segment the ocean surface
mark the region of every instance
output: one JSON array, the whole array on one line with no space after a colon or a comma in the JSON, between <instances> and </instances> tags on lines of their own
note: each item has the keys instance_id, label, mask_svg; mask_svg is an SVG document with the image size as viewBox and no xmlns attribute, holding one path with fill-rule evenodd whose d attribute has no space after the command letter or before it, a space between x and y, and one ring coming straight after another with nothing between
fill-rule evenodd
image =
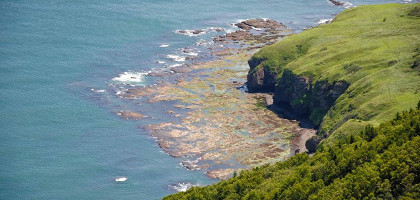
<instances>
[{"instance_id":1,"label":"ocean surface","mask_svg":"<svg viewBox=\"0 0 420 200\"><path fill-rule=\"evenodd\" d=\"M270 18L281 22L298 32L306 28L317 26L318 22L331 18L346 8L333 6L326 0L241 0L226 1L174 0L100 0L81 1L39 0L1 0L0 5L0 194L1 199L157 199L192 185L205 185L215 182L200 171L189 171L179 164L180 160L169 156L160 149L153 138L141 127L165 119L163 113L155 113L153 106L144 105L139 112L153 114L143 120L135 121L122 119L114 112L137 106L116 97L121 88L136 85L153 85L163 77L144 76L151 71L166 70L169 66L184 63L186 54L179 49L187 47L195 50L191 55L205 55L206 44L211 41L211 36L236 30L231 24L244 19L259 18ZM362 1L351 1L352 5L371 4L403 1L366 0ZM189 33L176 30L206 30L201 35L193 36ZM116 182L115 178L126 177L126 182ZM224 28L219 34L213 27Z\"/></svg>"}]
</instances>

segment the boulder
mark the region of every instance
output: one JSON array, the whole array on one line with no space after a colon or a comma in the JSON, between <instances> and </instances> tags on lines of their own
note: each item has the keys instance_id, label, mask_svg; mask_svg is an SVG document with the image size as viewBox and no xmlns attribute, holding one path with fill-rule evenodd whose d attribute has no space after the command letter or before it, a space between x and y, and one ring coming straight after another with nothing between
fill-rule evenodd
<instances>
[{"instance_id":1,"label":"boulder","mask_svg":"<svg viewBox=\"0 0 420 200\"><path fill-rule=\"evenodd\" d=\"M316 150L319 143L321 142L322 138L319 136L314 136L312 137L306 141L305 145L307 150L308 150L308 153L314 153Z\"/></svg>"}]
</instances>

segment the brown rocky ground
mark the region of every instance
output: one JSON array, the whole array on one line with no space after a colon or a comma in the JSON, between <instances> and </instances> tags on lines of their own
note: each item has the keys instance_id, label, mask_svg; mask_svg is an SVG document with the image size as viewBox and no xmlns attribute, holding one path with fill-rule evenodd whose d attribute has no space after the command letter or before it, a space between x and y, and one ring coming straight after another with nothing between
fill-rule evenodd
<instances>
[{"instance_id":1,"label":"brown rocky ground","mask_svg":"<svg viewBox=\"0 0 420 200\"><path fill-rule=\"evenodd\" d=\"M268 94L256 93L247 93L244 86L249 68L247 61L256 50L250 50L249 45L244 48L214 50L213 54L220 58L215 60L187 65L172 70L176 72L174 76L175 82L162 82L156 85L147 87L136 87L127 90L119 96L126 99L143 99L149 103L176 101L173 109L165 110L166 114L174 119L164 123L150 125L146 128L156 138L160 147L171 156L178 157L184 160L181 164L190 170L205 170L207 175L212 178L226 178L235 171L263 164L282 160L295 153L298 148L302 153L305 149L305 140L315 134L314 130L300 127L298 122L281 118L275 113L267 109L267 105L272 104L272 96ZM244 30L223 37L235 41L236 36L238 41L259 43L263 45L268 42L272 42L278 38L273 36L285 28L283 24L270 20L247 20L236 25ZM135 119L141 119L141 114L126 111L116 113L124 118ZM253 28L260 28L272 33L261 34L257 36L252 32ZM259 38L268 37L271 39L260 40ZM220 41L225 42L230 40Z\"/></svg>"},{"instance_id":2,"label":"brown rocky ground","mask_svg":"<svg viewBox=\"0 0 420 200\"><path fill-rule=\"evenodd\" d=\"M215 42L223 43L227 43L229 40L235 43L243 42L247 42L253 44L262 44L267 45L274 40L278 39L286 35L291 33L289 29L287 29L285 25L281 23L274 20L266 19L249 19L251 20L246 20L234 25L241 29L240 30L213 38Z\"/></svg>"},{"instance_id":3,"label":"brown rocky ground","mask_svg":"<svg viewBox=\"0 0 420 200\"><path fill-rule=\"evenodd\" d=\"M276 162L286 158L297 149L304 150L304 140L315 132L310 129L300 128L297 122L280 118L273 112L267 109L266 105L272 101L272 97L268 94L248 93L238 88L245 83L248 67L245 62L253 54L247 51L224 57L224 59L192 66L192 69L208 69L197 73L188 73L178 78L175 83L164 83L154 86L143 88L128 89L122 97L129 99L146 98L148 103L156 103L162 101L176 101L180 103L174 105L174 110L166 112L175 118L181 118L180 122L175 120L171 122L151 125L147 128L158 141L160 147L171 156L185 158L200 158L190 170L207 168L208 175L213 178L226 178L228 174L236 170L269 162ZM182 117L175 112L175 108L186 110L188 115Z\"/></svg>"}]
</instances>

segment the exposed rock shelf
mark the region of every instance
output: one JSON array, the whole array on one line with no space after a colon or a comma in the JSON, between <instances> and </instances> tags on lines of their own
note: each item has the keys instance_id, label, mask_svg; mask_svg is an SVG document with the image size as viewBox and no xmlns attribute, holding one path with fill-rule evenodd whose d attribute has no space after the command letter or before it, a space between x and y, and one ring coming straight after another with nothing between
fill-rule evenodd
<instances>
[{"instance_id":1,"label":"exposed rock shelf","mask_svg":"<svg viewBox=\"0 0 420 200\"><path fill-rule=\"evenodd\" d=\"M217 58L211 61L199 62L170 68L175 73L158 75L165 76L165 80L154 86L129 88L120 94L120 98L151 104L166 104L165 110L161 111L169 117L169 121L154 124L144 127L156 139L158 144L165 152L174 157L180 158L180 164L190 170L202 170L211 178L226 178L236 171L268 163L277 162L297 153L306 151L304 144L308 138L315 134L315 130L310 127L301 127L298 121L286 119L266 107L273 103L272 95L257 93L248 93L244 87L248 70L247 62L255 52L254 48L258 48L274 42L279 38L292 33L284 25L273 20L257 19L259 20L247 20L236 25L242 30L223 35L214 39L217 44L228 44L229 48L213 48L210 53ZM118 113L121 117L131 119L138 119L141 117L132 111L122 111ZM192 31L191 34L201 34L201 31Z\"/></svg>"}]
</instances>

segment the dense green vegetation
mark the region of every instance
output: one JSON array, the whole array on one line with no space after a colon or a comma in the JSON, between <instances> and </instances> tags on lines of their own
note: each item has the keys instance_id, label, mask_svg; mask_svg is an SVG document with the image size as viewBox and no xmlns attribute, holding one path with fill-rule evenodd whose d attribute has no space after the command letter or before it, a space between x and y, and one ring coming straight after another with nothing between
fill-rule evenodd
<instances>
[{"instance_id":1,"label":"dense green vegetation","mask_svg":"<svg viewBox=\"0 0 420 200\"><path fill-rule=\"evenodd\" d=\"M280 78L285 68L297 75L312 78L314 82L323 81L331 83L335 81L346 81L351 85L327 112L321 111L312 114L321 124L320 133L329 132L329 138L320 145L316 153L310 156L304 153L296 155L285 161L235 173L233 178L205 187L194 187L186 192L174 194L163 198L167 200L174 199L280 199L420 199L420 101L420 13L420 4L389 4L385 5L363 6L345 11L336 17L333 22L299 33L271 46L263 48L252 58L264 61L255 69L263 67L277 73ZM417 104L417 109L407 110Z\"/></svg>"},{"instance_id":2,"label":"dense green vegetation","mask_svg":"<svg viewBox=\"0 0 420 200\"><path fill-rule=\"evenodd\" d=\"M341 140L337 140L328 147L322 147L311 157L306 154L299 154L283 162L257 167L250 171L243 171L235 177L207 187L196 187L185 192L167 196L166 200L176 200L189 199L193 200L210 199L240 199L253 200L276 199L318 199L322 200L331 199L420 199L420 111L419 108L395 114L394 119L375 128L367 125L364 130L357 134L347 136Z\"/></svg>"},{"instance_id":3,"label":"dense green vegetation","mask_svg":"<svg viewBox=\"0 0 420 200\"><path fill-rule=\"evenodd\" d=\"M278 80L283 75L283 71L286 69L297 75L313 79L312 84L324 81L330 83L337 81L344 81L350 84L349 88L339 97L331 108L324 110L315 108L311 108L310 119L316 124L320 124L320 133L330 132L330 139L345 137L342 133L352 130L357 133L367 124L377 125L390 119L393 113L407 109L420 98L420 81L419 77L420 49L420 4L386 4L384 5L362 6L344 11L335 18L332 23L313 28L287 38L280 42L264 48L253 56L253 59L264 61L253 70L256 71L262 67L278 74ZM310 104L313 99L302 93L302 98L297 98L289 104Z\"/></svg>"}]
</instances>

